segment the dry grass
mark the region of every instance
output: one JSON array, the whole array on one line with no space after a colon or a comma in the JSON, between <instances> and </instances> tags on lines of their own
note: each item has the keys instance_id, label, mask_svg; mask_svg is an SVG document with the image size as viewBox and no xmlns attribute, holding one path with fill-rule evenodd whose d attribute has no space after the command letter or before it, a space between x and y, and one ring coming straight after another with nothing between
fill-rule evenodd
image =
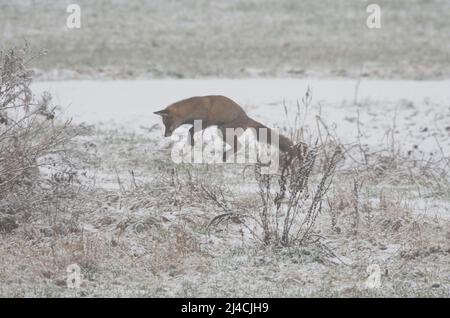
<instances>
[{"instance_id":1,"label":"dry grass","mask_svg":"<svg viewBox=\"0 0 450 318\"><path fill-rule=\"evenodd\" d=\"M445 155L433 161L407 159L392 147L382 152L369 151L360 145L342 145L318 117L318 131L291 131L302 140L319 140L303 161L293 162L291 167L272 177L258 174L258 165L251 168L235 165L218 166L178 165L158 158L168 156L167 151L142 159L142 146L153 142L150 138L114 131L83 130L83 140L97 151L96 161L86 161L86 179L80 178L83 170L73 164L74 179L66 179L67 174L33 175L32 180L44 180L49 187L43 189L28 185L27 201L17 185L8 183L9 194L3 197L2 206L10 206L17 213L2 213L0 244L0 290L1 296L151 296L156 297L179 296L343 296L408 296L449 297L447 260L450 253L448 220L413 214L415 202L420 199L443 200L449 187ZM83 282L79 290L67 289L67 266L75 263L81 267ZM368 276L367 266L378 264L382 271L382 289L367 289L364 284ZM84 142L72 142L69 158L79 160L75 154L86 151ZM298 108L304 115L307 102L302 102ZM362 148L368 160L362 160ZM52 120L42 118L44 124Z\"/></svg>"},{"instance_id":2,"label":"dry grass","mask_svg":"<svg viewBox=\"0 0 450 318\"><path fill-rule=\"evenodd\" d=\"M35 65L47 73L45 77L51 79L165 77L179 78L224 77L347 77L358 77L363 66L363 77L382 78L429 79L448 78L450 67L448 63L448 1L434 0L425 1L415 0L377 1L382 9L382 30L369 30L365 23L367 17L366 8L370 1L346 1L338 4L333 0L318 1L306 0L267 0L255 1L231 0L227 1L195 0L176 1L156 0L115 1L95 0L77 0L82 9L82 28L78 30L65 30L67 1L32 0L0 1L0 46L18 45L22 39L32 39L35 46L48 48L49 53ZM328 52L333 52L333 59Z\"/></svg>"},{"instance_id":3,"label":"dry grass","mask_svg":"<svg viewBox=\"0 0 450 318\"><path fill-rule=\"evenodd\" d=\"M56 108L51 105L51 98L47 93L40 98L35 98L29 89L32 73L28 68L28 63L34 57L26 45L23 49L13 49L7 52L0 52L0 204L1 232L9 232L16 228L15 223L27 222L38 214L43 218L50 215L51 211L67 209L62 200L70 202L77 194L80 187L77 183L77 171L75 153L71 152L75 131L70 128L70 121L60 122L55 118Z\"/></svg>"},{"instance_id":4,"label":"dry grass","mask_svg":"<svg viewBox=\"0 0 450 318\"><path fill-rule=\"evenodd\" d=\"M2 295L93 296L107 295L112 296L258 296L442 296L446 295L446 270L443 264L450 253L445 222L415 218L408 206L408 198L393 192L380 189L364 180L365 175L350 175L341 165L335 172L333 185L323 198L322 212L316 220L311 233L321 237L320 244L291 244L286 248L280 248L280 244L263 245L263 230L257 222L263 206L258 198L258 182L250 175L246 182L251 192L243 194L232 183L237 177L242 183L242 168L232 167L224 174L217 174L217 170L193 166L175 167L169 163L155 161L153 166L134 166L134 178L128 170L110 170L118 188L106 190L98 189L82 200L90 202L88 211L73 220L79 231L47 231L47 223L40 220L20 225L14 232L4 236L0 248L2 259L0 274L9 288L2 287ZM82 287L76 292L66 287L66 267L73 263L80 264L84 278ZM374 263L381 265L383 289L369 290L363 287L367 276L366 267ZM215 217L224 214L225 209L232 214L218 223L210 224ZM314 172L311 182L317 185L321 178ZM128 142L121 139L122 146L126 147ZM215 200L226 204L220 207ZM111 147L109 138L105 144ZM276 185L278 178L270 182ZM151 178L143 179L147 173ZM228 187L220 186L230 182Z\"/></svg>"}]
</instances>

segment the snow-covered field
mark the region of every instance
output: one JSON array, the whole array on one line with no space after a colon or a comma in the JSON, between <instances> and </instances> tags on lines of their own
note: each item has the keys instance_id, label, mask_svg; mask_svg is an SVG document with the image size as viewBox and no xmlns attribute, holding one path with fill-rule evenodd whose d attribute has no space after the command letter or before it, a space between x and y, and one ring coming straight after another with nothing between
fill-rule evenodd
<instances>
[{"instance_id":1,"label":"snow-covered field","mask_svg":"<svg viewBox=\"0 0 450 318\"><path fill-rule=\"evenodd\" d=\"M224 95L233 99L243 106L249 107L249 113L266 119L277 116L274 120L284 120L284 113L280 107L283 101L290 102L300 101L309 86L312 91L314 102L328 105L321 110L333 112L344 103L354 103L356 93L357 103L367 100L379 103L384 112L394 111L396 107L389 107L394 102L405 101L414 104L419 111L427 112L421 104L435 104L442 108L435 111L448 110L450 106L450 81L409 81L365 80L359 81L347 79L322 80L312 79L239 79L235 80L215 79L191 80L146 80L124 81L84 81L38 82L32 86L36 94L46 91L52 93L55 101L77 121L96 122L115 121L119 124L132 125L128 128L135 128L142 124L150 125L158 121L158 116L152 116L152 111L158 110L175 101L192 96L209 95ZM354 109L339 110L350 114Z\"/></svg>"},{"instance_id":2,"label":"snow-covered field","mask_svg":"<svg viewBox=\"0 0 450 318\"><path fill-rule=\"evenodd\" d=\"M382 7L382 28L373 30L366 26L368 0L352 0L337 2L333 0L264 0L254 1L232 0L185 0L181 1L149 0L76 0L82 9L82 28L76 31L65 28L67 1L39 0L0 1L0 49L23 45L24 39L28 39L36 50L47 49L47 54L33 62L41 78L62 79L208 78L215 77L232 78L255 77L357 77L362 74L373 78L418 79L448 79L450 68L448 61L448 43L450 2L443 0L380 0L376 3Z\"/></svg>"},{"instance_id":3,"label":"snow-covered field","mask_svg":"<svg viewBox=\"0 0 450 318\"><path fill-rule=\"evenodd\" d=\"M253 79L237 80L207 79L201 80L186 80L104 81L82 81L38 82L32 86L36 95L48 90L67 118L73 118L74 122L95 125L104 129L116 129L149 137L161 148L170 146L170 138L163 138L163 128L160 117L152 113L176 101L193 96L208 95L226 95L242 105L249 115L271 127L288 128L293 125L293 114L309 88L312 95L312 101L302 116L302 124L310 131L314 131L317 124L316 115L329 126L342 143L349 145L359 142L368 148L377 150L393 147L404 154L409 152L413 158L425 160L450 156L450 81L405 81L336 79L332 80L304 79ZM450 218L450 208L446 202L430 202L421 199L414 210L422 214ZM151 148L155 153L154 144L142 146ZM209 134L217 138L212 127Z\"/></svg>"},{"instance_id":4,"label":"snow-covered field","mask_svg":"<svg viewBox=\"0 0 450 318\"><path fill-rule=\"evenodd\" d=\"M85 81L41 82L33 85L36 95L46 90L50 91L55 101L74 122L119 127L137 133L146 133L148 128L161 123L160 118L152 113L176 101L193 96L208 95L226 95L244 107L249 115L271 127L276 126L283 128L293 124L293 118L289 118L309 88L312 93L311 107L304 116L302 123L308 128L316 125L315 115L320 115L324 122L335 129L337 135L343 143L354 143L358 137L364 143L370 146L388 146L387 133L394 128L395 140L405 152L409 150L426 155L444 150L447 157L450 153L450 81L392 81L364 80L360 81L345 79L332 80L284 79L257 79L237 80L206 79L202 80L159 80L137 81ZM364 133L359 136L357 121L359 115L359 128ZM289 111L286 115L284 104Z\"/></svg>"},{"instance_id":5,"label":"snow-covered field","mask_svg":"<svg viewBox=\"0 0 450 318\"><path fill-rule=\"evenodd\" d=\"M0 296L145 296L156 297L179 296L250 296L255 297L346 296L449 296L450 288L450 228L449 224L450 202L448 179L437 168L447 168L450 148L450 82L383 81L267 79L230 80L199 80L95 81L37 82L32 87L36 95L49 90L67 118L72 118L81 131L78 151L93 158L78 174L83 186L89 189L76 207L50 212L19 228L14 235L6 236L0 245L0 279L7 283L0 285ZM373 154L370 165L357 165L351 170L340 168L315 225L315 233L321 237L321 243L287 248L263 246L248 229L258 224L234 218L213 227L207 226L214 217L223 213L222 209L205 197L198 184L204 184L212 191L224 186L226 204L237 213L244 210L257 217L260 209L258 187L252 167L235 165L177 165L170 161L170 140L163 137L161 119L152 113L182 98L208 94L222 94L230 97L243 106L249 115L267 124L287 130L293 125L293 118L299 102L302 126L313 135L320 121L339 142L350 148L353 143ZM83 278L81 288L75 291L66 288L67 266L74 263L80 265ZM379 270L381 285L375 288L368 286L369 267ZM305 106L301 101L309 87L313 100ZM354 181L361 183L361 191L355 198Z\"/></svg>"},{"instance_id":6,"label":"snow-covered field","mask_svg":"<svg viewBox=\"0 0 450 318\"><path fill-rule=\"evenodd\" d=\"M175 0L80 0L82 28L70 30L66 25L68 1L38 0L0 1L0 51L5 52L30 40L30 69L34 70L32 89L36 97L48 90L58 108L56 120L44 108L38 116L52 134L38 126L39 147L31 143L36 132L27 128L7 141L20 139L29 147L12 147L11 162L37 168L29 174L37 180L20 192L11 186L7 199L0 202L0 297L122 296L151 297L334 297L388 296L403 297L450 297L450 125L449 0L380 0L382 28L370 29L367 24L369 0L340 1L286 0ZM300 132L303 140L319 153L303 190L304 200L294 205L285 195L279 202L274 195L282 186L282 179L277 173L266 180L269 190L264 194L255 164L175 164L171 159L172 140L163 137L162 119L153 113L179 100L198 95L226 95L242 106L249 116L291 137L293 132ZM312 221L308 239L283 244L277 228L292 206L299 211L295 221L306 220L328 163L333 149L339 149L343 156L332 176L332 183L320 201L320 213ZM68 289L68 265L80 266L80 288ZM38 156L38 149L60 138L66 142ZM214 127L206 130L205 137L219 138ZM262 215L266 212L273 223L265 229ZM62 121L70 118L73 124L59 131ZM289 194L297 183L295 177L287 182ZM60 165L49 161L58 154L63 154ZM266 204L280 202L280 210ZM178 133L186 133L188 127L180 127ZM4 122L0 108L0 129Z\"/></svg>"}]
</instances>

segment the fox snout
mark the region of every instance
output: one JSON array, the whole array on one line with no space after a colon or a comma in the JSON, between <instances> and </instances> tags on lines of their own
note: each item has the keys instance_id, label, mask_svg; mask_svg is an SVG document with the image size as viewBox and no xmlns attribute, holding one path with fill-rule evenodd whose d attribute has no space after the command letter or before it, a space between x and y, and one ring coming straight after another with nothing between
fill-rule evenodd
<instances>
[{"instance_id":1,"label":"fox snout","mask_svg":"<svg viewBox=\"0 0 450 318\"><path fill-rule=\"evenodd\" d=\"M159 115L162 117L165 128L164 136L166 137L170 137L171 136L174 129L173 120L173 119L168 110L166 109L164 109L153 113Z\"/></svg>"}]
</instances>

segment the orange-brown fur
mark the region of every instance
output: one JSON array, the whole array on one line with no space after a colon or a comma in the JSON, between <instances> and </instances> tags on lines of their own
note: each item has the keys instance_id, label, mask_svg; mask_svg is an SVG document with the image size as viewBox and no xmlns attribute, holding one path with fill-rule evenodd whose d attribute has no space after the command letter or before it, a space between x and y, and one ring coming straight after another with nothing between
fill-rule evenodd
<instances>
[{"instance_id":1,"label":"orange-brown fur","mask_svg":"<svg viewBox=\"0 0 450 318\"><path fill-rule=\"evenodd\" d=\"M225 132L227 128L241 128L245 130L253 127L256 131L256 136L259 141L259 128L264 128L268 129L267 136L267 142L270 143L270 128L267 127L249 117L241 107L231 99L224 96L215 95L209 96L193 97L173 103L164 109L154 113L162 116L165 127L165 137L170 136L176 128L184 124L194 124L195 120L202 120L202 129L212 126L217 126L221 132L226 143ZM294 145L292 141L286 137L279 134L279 149L283 152L288 154L294 151ZM189 132L192 145L194 141L193 137L194 127L192 127ZM236 135L233 152L236 152L239 148Z\"/></svg>"}]
</instances>

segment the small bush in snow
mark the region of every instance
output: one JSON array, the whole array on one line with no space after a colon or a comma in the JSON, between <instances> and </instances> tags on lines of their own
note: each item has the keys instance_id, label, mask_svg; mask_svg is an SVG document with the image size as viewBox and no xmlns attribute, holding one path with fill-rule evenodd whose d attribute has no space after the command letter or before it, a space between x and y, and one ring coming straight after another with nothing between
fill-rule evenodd
<instances>
[{"instance_id":1,"label":"small bush in snow","mask_svg":"<svg viewBox=\"0 0 450 318\"><path fill-rule=\"evenodd\" d=\"M27 66L32 57L27 46L22 49L13 49L7 52L0 52L0 215L2 220L7 220L8 224L0 225L4 232L8 232L15 228L16 220L12 220L11 216L29 217L33 212L42 208L48 209L52 201L61 198L63 185L73 183L74 173L70 168L70 161L66 153L71 141L72 137L68 129L70 122L59 123L55 121L56 108L51 105L51 95L45 94L39 98L35 98L30 89L32 73Z\"/></svg>"}]
</instances>

